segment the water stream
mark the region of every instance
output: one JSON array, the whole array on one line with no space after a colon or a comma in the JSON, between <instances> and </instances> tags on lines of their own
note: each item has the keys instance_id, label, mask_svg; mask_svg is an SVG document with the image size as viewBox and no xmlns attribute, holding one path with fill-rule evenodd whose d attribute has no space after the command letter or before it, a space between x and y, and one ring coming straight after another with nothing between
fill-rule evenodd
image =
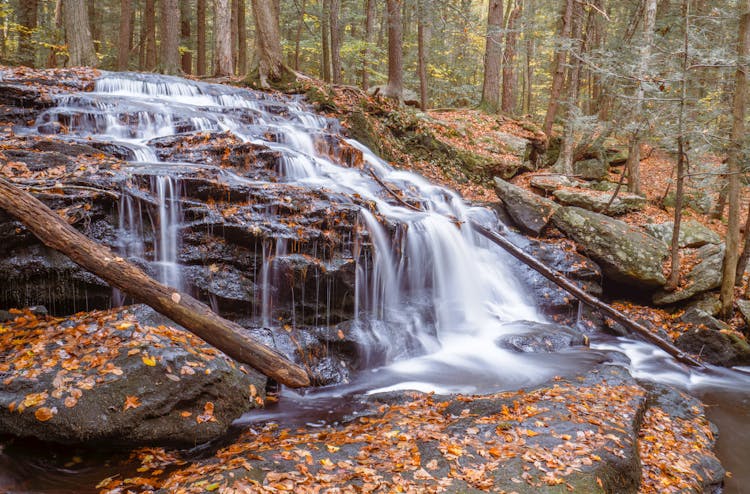
<instances>
[{"instance_id":1,"label":"water stream","mask_svg":"<svg viewBox=\"0 0 750 494\"><path fill-rule=\"evenodd\" d=\"M549 355L518 354L501 348L495 342L503 335L525 331L524 321L544 321L508 254L476 235L466 224L469 219L495 229L504 228L490 210L465 204L458 195L409 172L394 169L354 140L341 141L361 153L362 162L357 167L325 147L326 136L338 135L338 123L310 111L300 99L275 97L263 93L163 76L104 73L96 83L95 92L60 96L55 107L40 115L38 125L57 121L67 129L69 138L116 144L127 150L131 173L149 175L150 192L157 201L154 216L149 218L139 197L126 190L119 204L119 250L125 255L155 264L159 280L178 289L185 289L179 258L183 222L181 172L211 165L200 163L163 162L158 159L154 139L193 132L228 132L246 143L258 144L281 154L275 173L278 181L311 190L324 190L374 205L359 212L360 237L351 239L355 260L355 329L382 354L377 367L363 371L349 384L313 390L303 394L285 391L281 404L273 413L247 415L240 423L272 418L290 421L334 420L346 411L342 397L360 393L401 389L470 393L515 389L539 384L556 375L571 375L604 360L613 352L625 354L636 378L670 383L704 398L721 431L718 447L727 468L736 473L726 492L742 492L740 462L748 459L750 377L740 370L713 369L692 373L650 345L626 339L594 338L592 349ZM275 261L289 251L285 240L280 238L260 244L263 262L255 277L261 288L260 307L252 310L264 327L275 325L274 283L278 283ZM368 170L405 192L425 209L420 212L396 204L370 175ZM0 470L22 471L31 467L0 453ZM223 179L240 183L257 180L225 168L219 170ZM327 297L324 286L308 297Z\"/></svg>"}]
</instances>

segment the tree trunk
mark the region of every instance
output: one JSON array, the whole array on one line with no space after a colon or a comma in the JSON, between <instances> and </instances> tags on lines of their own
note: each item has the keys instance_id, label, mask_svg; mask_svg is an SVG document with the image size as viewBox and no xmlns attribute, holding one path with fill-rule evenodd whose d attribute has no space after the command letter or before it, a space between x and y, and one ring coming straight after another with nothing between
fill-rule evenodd
<instances>
[{"instance_id":1,"label":"tree trunk","mask_svg":"<svg viewBox=\"0 0 750 494\"><path fill-rule=\"evenodd\" d=\"M685 114L687 98L687 86L689 55L688 57L689 41L689 29L690 23L688 1L684 0L683 20L684 24L681 89L678 122L678 134L677 139L678 147L677 178L675 202L674 223L670 249L671 263L671 270L665 288L669 291L674 290L678 287L680 275L680 264L679 237L681 225L684 196L684 181L686 159L687 153L685 135ZM648 27L650 15L655 15L655 5L651 5L652 0L647 0L646 11L644 26L645 31ZM634 170L626 164L626 168L629 174ZM647 12L653 7L653 14ZM639 164L633 168L639 169ZM649 34L645 35L648 41Z\"/></svg>"},{"instance_id":2,"label":"tree trunk","mask_svg":"<svg viewBox=\"0 0 750 494\"><path fill-rule=\"evenodd\" d=\"M334 84L340 84L342 80L341 49L341 30L339 20L341 5L341 0L330 0L330 39L331 61L331 79Z\"/></svg>"},{"instance_id":3,"label":"tree trunk","mask_svg":"<svg viewBox=\"0 0 750 494\"><path fill-rule=\"evenodd\" d=\"M580 49L583 26L583 6L576 2L573 8L571 19L571 40L570 57L568 73L568 82L565 89L566 97L564 112L564 130L560 152L555 168L558 173L567 174L573 174L573 169L575 142L575 132L577 125L577 113L579 100L580 78L581 68L580 55L574 52Z\"/></svg>"},{"instance_id":4,"label":"tree trunk","mask_svg":"<svg viewBox=\"0 0 750 494\"><path fill-rule=\"evenodd\" d=\"M331 12L331 0L322 0L321 31L321 42L322 54L321 65L321 76L325 82L331 82L332 78L331 61L331 47L330 38L331 32L330 28Z\"/></svg>"},{"instance_id":5,"label":"tree trunk","mask_svg":"<svg viewBox=\"0 0 750 494\"><path fill-rule=\"evenodd\" d=\"M102 35L101 29L102 21L99 14L99 9L97 9L97 0L88 0L87 7L89 23L89 27L95 48L101 47ZM99 0L99 4L103 3Z\"/></svg>"},{"instance_id":6,"label":"tree trunk","mask_svg":"<svg viewBox=\"0 0 750 494\"><path fill-rule=\"evenodd\" d=\"M66 41L68 46L69 56L67 66L71 67L82 66L90 66L95 67L98 62L90 32L89 33L88 13L84 0L64 0L64 14L66 37Z\"/></svg>"},{"instance_id":7,"label":"tree trunk","mask_svg":"<svg viewBox=\"0 0 750 494\"><path fill-rule=\"evenodd\" d=\"M366 92L369 88L369 66L370 46L373 42L376 2L376 0L365 0L365 10L366 14L365 21L365 42L362 54L362 87Z\"/></svg>"},{"instance_id":8,"label":"tree trunk","mask_svg":"<svg viewBox=\"0 0 750 494\"><path fill-rule=\"evenodd\" d=\"M402 45L403 41L402 36L403 29L402 22L402 6L403 0L387 0L386 4L387 12L388 34L388 82L383 94L385 97L393 99L401 103L403 102L403 54Z\"/></svg>"},{"instance_id":9,"label":"tree trunk","mask_svg":"<svg viewBox=\"0 0 750 494\"><path fill-rule=\"evenodd\" d=\"M279 7L277 2L270 2L263 0L252 0L256 30L256 37L258 49L258 64L259 82L261 87L270 87L269 81L280 81L283 71L283 65L280 30L279 25Z\"/></svg>"},{"instance_id":10,"label":"tree trunk","mask_svg":"<svg viewBox=\"0 0 750 494\"><path fill-rule=\"evenodd\" d=\"M502 54L502 36L503 14L503 4L502 0L490 0L488 11L488 19L484 59L484 76L481 101L479 106L491 112L497 112L500 107L500 85Z\"/></svg>"},{"instance_id":11,"label":"tree trunk","mask_svg":"<svg viewBox=\"0 0 750 494\"><path fill-rule=\"evenodd\" d=\"M231 14L230 18L231 30L232 61L233 73L237 74L238 54L238 40L239 34L238 25L239 27L238 20L239 0L231 0Z\"/></svg>"},{"instance_id":12,"label":"tree trunk","mask_svg":"<svg viewBox=\"0 0 750 494\"><path fill-rule=\"evenodd\" d=\"M737 264L737 270L735 278L735 286L741 286L744 274L747 268L748 262L750 259L750 208L746 220L742 240L742 251ZM746 288L745 297L747 298L750 288ZM748 283L748 287L750 287L750 283Z\"/></svg>"},{"instance_id":13,"label":"tree trunk","mask_svg":"<svg viewBox=\"0 0 750 494\"><path fill-rule=\"evenodd\" d=\"M247 37L246 14L247 10L246 5L246 0L238 0L238 7L237 19L238 39L237 64L237 73L241 76L247 75Z\"/></svg>"},{"instance_id":14,"label":"tree trunk","mask_svg":"<svg viewBox=\"0 0 750 494\"><path fill-rule=\"evenodd\" d=\"M20 27L18 37L18 59L20 64L29 67L35 68L36 52L33 40L33 32L36 30L38 22L38 0L21 0L19 4L17 16Z\"/></svg>"},{"instance_id":15,"label":"tree trunk","mask_svg":"<svg viewBox=\"0 0 750 494\"><path fill-rule=\"evenodd\" d=\"M118 43L118 50L117 69L120 71L124 71L128 70L128 66L130 50L130 41L132 37L132 31L133 27L131 23L131 16L132 4L131 0L121 0L120 7L120 13Z\"/></svg>"},{"instance_id":16,"label":"tree trunk","mask_svg":"<svg viewBox=\"0 0 750 494\"><path fill-rule=\"evenodd\" d=\"M302 33L305 26L306 4L306 0L302 0L301 7L299 14L295 38L294 68L295 72L300 70L300 54Z\"/></svg>"},{"instance_id":17,"label":"tree trunk","mask_svg":"<svg viewBox=\"0 0 750 494\"><path fill-rule=\"evenodd\" d=\"M231 39L231 5L230 0L214 0L214 59L215 63L214 72L214 76L229 76L233 75L233 63Z\"/></svg>"},{"instance_id":18,"label":"tree trunk","mask_svg":"<svg viewBox=\"0 0 750 494\"><path fill-rule=\"evenodd\" d=\"M503 58L502 79L502 103L501 108L502 112L509 115L515 113L516 101L516 86L515 63L516 43L518 35L516 30L518 22L522 13L523 5L523 0L516 0L516 4L509 17Z\"/></svg>"},{"instance_id":19,"label":"tree trunk","mask_svg":"<svg viewBox=\"0 0 750 494\"><path fill-rule=\"evenodd\" d=\"M180 45L185 48L185 49L181 56L181 69L183 73L188 75L192 74L192 58L191 25L191 17L190 2L180 1L180 34L181 38Z\"/></svg>"},{"instance_id":20,"label":"tree trunk","mask_svg":"<svg viewBox=\"0 0 750 494\"><path fill-rule=\"evenodd\" d=\"M427 64L427 42L429 26L427 26L426 20L427 12L429 12L431 6L426 4L428 0L419 0L418 5L418 30L417 34L418 42L418 75L420 83L420 107L422 111L426 111L428 107L428 84L426 64Z\"/></svg>"},{"instance_id":21,"label":"tree trunk","mask_svg":"<svg viewBox=\"0 0 750 494\"><path fill-rule=\"evenodd\" d=\"M728 196L729 208L726 238L726 252L724 260L721 290L721 314L723 318L728 319L732 316L734 297L734 287L736 275L738 257L740 206L740 184L742 147L745 135L745 122L748 77L747 72L750 68L748 57L750 53L750 0L741 0L738 6L740 21L738 40L737 70L735 76L735 90L733 100L731 142L728 152L727 166L728 170Z\"/></svg>"},{"instance_id":22,"label":"tree trunk","mask_svg":"<svg viewBox=\"0 0 750 494\"><path fill-rule=\"evenodd\" d=\"M180 42L180 12L178 0L160 0L160 20L161 26L160 33L161 43L160 41L159 72L167 74L175 74L179 73L180 69L179 40Z\"/></svg>"},{"instance_id":23,"label":"tree trunk","mask_svg":"<svg viewBox=\"0 0 750 494\"><path fill-rule=\"evenodd\" d=\"M197 25L196 27L197 31L197 41L196 71L198 76L205 76L207 72L206 53L207 55L206 30L206 0L197 0L197 15L196 19Z\"/></svg>"},{"instance_id":24,"label":"tree trunk","mask_svg":"<svg viewBox=\"0 0 750 494\"><path fill-rule=\"evenodd\" d=\"M628 172L628 191L637 194L641 194L640 177L640 168L641 126L645 120L642 116L644 105L645 92L644 87L645 79L649 74L649 65L654 37L657 2L656 0L646 0L643 23L643 40L640 52L639 66L637 73L638 85L635 96L634 114L638 123L631 137L629 155L626 164Z\"/></svg>"},{"instance_id":25,"label":"tree trunk","mask_svg":"<svg viewBox=\"0 0 750 494\"><path fill-rule=\"evenodd\" d=\"M40 201L7 181L0 179L0 207L18 219L40 240L47 246L64 254L79 265L135 299L148 305L198 336L236 360L249 365L266 375L288 386L299 387L310 385L310 381L306 372L277 352L254 341L241 336L242 327L217 315L206 305L184 293L180 293L156 281L136 266L116 255L111 250L92 241L72 227Z\"/></svg>"},{"instance_id":26,"label":"tree trunk","mask_svg":"<svg viewBox=\"0 0 750 494\"><path fill-rule=\"evenodd\" d=\"M530 116L534 110L533 101L534 103L533 92L534 70L533 63L535 52L535 42L533 35L535 16L535 0L528 0L528 5L526 11L527 24L525 27L525 42L526 46L525 61L524 88L524 94L523 113Z\"/></svg>"},{"instance_id":27,"label":"tree trunk","mask_svg":"<svg viewBox=\"0 0 750 494\"><path fill-rule=\"evenodd\" d=\"M143 16L145 23L145 69L148 71L152 71L156 69L157 62L156 41L156 17L155 0L145 0L145 6Z\"/></svg>"},{"instance_id":28,"label":"tree trunk","mask_svg":"<svg viewBox=\"0 0 750 494\"><path fill-rule=\"evenodd\" d=\"M46 66L49 68L56 68L58 65L58 48L56 48L64 43L61 37L64 30L63 15L62 0L55 0L54 17L54 34L52 43L54 46L50 47ZM0 40L3 35L3 26L0 26Z\"/></svg>"},{"instance_id":29,"label":"tree trunk","mask_svg":"<svg viewBox=\"0 0 750 494\"><path fill-rule=\"evenodd\" d=\"M547 136L551 135L552 127L556 117L559 105L559 101L565 81L565 68L567 56L567 49L565 45L571 38L572 19L575 0L565 0L564 7L561 16L561 22L559 34L564 44L555 51L553 75L552 83L549 93L549 101L543 127L543 131Z\"/></svg>"}]
</instances>

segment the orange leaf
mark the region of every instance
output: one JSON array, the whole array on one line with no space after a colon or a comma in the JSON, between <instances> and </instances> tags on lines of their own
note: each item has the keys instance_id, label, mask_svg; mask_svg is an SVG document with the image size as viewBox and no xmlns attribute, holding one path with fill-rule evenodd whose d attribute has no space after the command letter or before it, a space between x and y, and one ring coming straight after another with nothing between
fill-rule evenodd
<instances>
[{"instance_id":1,"label":"orange leaf","mask_svg":"<svg viewBox=\"0 0 750 494\"><path fill-rule=\"evenodd\" d=\"M41 422L45 422L49 420L54 416L56 412L56 408L41 407L35 411L35 418Z\"/></svg>"},{"instance_id":2,"label":"orange leaf","mask_svg":"<svg viewBox=\"0 0 750 494\"><path fill-rule=\"evenodd\" d=\"M124 404L123 411L125 411L132 408L138 408L141 404L140 399L136 396L126 396L126 399Z\"/></svg>"}]
</instances>

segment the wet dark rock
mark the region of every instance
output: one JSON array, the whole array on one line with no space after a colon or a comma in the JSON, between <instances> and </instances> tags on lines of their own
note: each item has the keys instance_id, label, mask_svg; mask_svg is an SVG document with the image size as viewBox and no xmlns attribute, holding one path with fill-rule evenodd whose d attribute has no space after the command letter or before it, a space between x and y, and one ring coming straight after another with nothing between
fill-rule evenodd
<instances>
[{"instance_id":1,"label":"wet dark rock","mask_svg":"<svg viewBox=\"0 0 750 494\"><path fill-rule=\"evenodd\" d=\"M730 330L731 328L728 324L714 317L709 313L696 307L694 307L685 311L685 313L680 317L680 321L704 328L710 329L718 331L725 330Z\"/></svg>"},{"instance_id":2,"label":"wet dark rock","mask_svg":"<svg viewBox=\"0 0 750 494\"><path fill-rule=\"evenodd\" d=\"M699 327L695 327L683 333L675 342L681 350L699 356L701 360L711 364L729 367L739 365L750 365L750 346L745 339L734 333L709 328L704 323Z\"/></svg>"},{"instance_id":3,"label":"wet dark rock","mask_svg":"<svg viewBox=\"0 0 750 494\"><path fill-rule=\"evenodd\" d=\"M696 255L701 261L693 267L686 276L686 282L684 287L671 292L663 291L659 291L654 295L653 300L654 304L659 305L667 305L687 300L702 293L718 288L721 284L722 270L725 249L724 245L707 244L697 250Z\"/></svg>"},{"instance_id":4,"label":"wet dark rock","mask_svg":"<svg viewBox=\"0 0 750 494\"><path fill-rule=\"evenodd\" d=\"M664 285L666 279L661 265L668 255L667 247L660 241L652 237L640 228L601 214L574 207L561 207L552 217L554 224L570 238L578 243L591 258L599 265L606 276L616 282L651 289Z\"/></svg>"},{"instance_id":5,"label":"wet dark rock","mask_svg":"<svg viewBox=\"0 0 750 494\"><path fill-rule=\"evenodd\" d=\"M513 218L514 222L524 231L538 236L545 228L549 222L551 217L559 206L553 202L538 195L509 183L499 178L495 177L494 182L497 195L504 203L509 215Z\"/></svg>"},{"instance_id":6,"label":"wet dark rock","mask_svg":"<svg viewBox=\"0 0 750 494\"><path fill-rule=\"evenodd\" d=\"M521 353L552 353L559 352L574 346L586 346L588 340L582 332L572 328L555 324L550 324L531 322L520 322L509 325L514 328L518 327L520 333L501 336L496 342L499 347Z\"/></svg>"},{"instance_id":7,"label":"wet dark rock","mask_svg":"<svg viewBox=\"0 0 750 494\"><path fill-rule=\"evenodd\" d=\"M83 314L44 329L39 336L38 344L46 347L71 340L79 330L100 343L101 363L88 365L67 354L65 349L53 350L60 360L50 357L49 365L33 379L17 372L0 389L0 433L64 443L106 443L132 446L161 444L194 445L219 437L226 432L233 420L258 404L254 398L262 399L265 388L265 377L238 365L183 331L146 326L147 321L166 322L158 316L148 316L150 309L138 306L112 313ZM21 406L35 393L42 393L45 398L42 404ZM41 405L52 411L51 419L43 421L38 419ZM55 333L55 341L50 341L44 336ZM57 369L66 361L67 371Z\"/></svg>"}]
</instances>

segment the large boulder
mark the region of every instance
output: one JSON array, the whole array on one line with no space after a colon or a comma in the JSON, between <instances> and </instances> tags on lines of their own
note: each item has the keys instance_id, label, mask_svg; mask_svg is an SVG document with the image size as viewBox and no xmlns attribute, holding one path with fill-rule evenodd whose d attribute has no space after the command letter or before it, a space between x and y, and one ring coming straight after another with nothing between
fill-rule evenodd
<instances>
[{"instance_id":1,"label":"large boulder","mask_svg":"<svg viewBox=\"0 0 750 494\"><path fill-rule=\"evenodd\" d=\"M700 325L685 331L675 342L676 346L686 352L701 356L701 360L711 364L729 367L739 365L750 365L750 344L738 334L728 330L719 330Z\"/></svg>"},{"instance_id":2,"label":"large boulder","mask_svg":"<svg viewBox=\"0 0 750 494\"><path fill-rule=\"evenodd\" d=\"M687 300L699 294L718 288L721 284L722 270L725 248L723 245L708 244L697 250L696 254L701 261L691 269L686 278L684 287L671 292L661 290L654 294L653 301L656 305L668 305Z\"/></svg>"},{"instance_id":3,"label":"large boulder","mask_svg":"<svg viewBox=\"0 0 750 494\"><path fill-rule=\"evenodd\" d=\"M607 162L596 159L588 159L574 163L573 170L575 175L581 178L589 180L601 180L607 177L609 172L609 166Z\"/></svg>"},{"instance_id":4,"label":"large boulder","mask_svg":"<svg viewBox=\"0 0 750 494\"><path fill-rule=\"evenodd\" d=\"M584 187L586 183L585 182L570 178L566 175L554 174L544 174L535 176L530 181L530 185L535 188L548 192L552 192L565 187Z\"/></svg>"},{"instance_id":5,"label":"large boulder","mask_svg":"<svg viewBox=\"0 0 750 494\"><path fill-rule=\"evenodd\" d=\"M562 205L579 207L591 211L600 212L604 212L608 214L619 215L635 211L643 210L646 204L646 199L639 195L627 193L621 193L610 203L613 192L587 189L559 189L552 194Z\"/></svg>"},{"instance_id":6,"label":"large boulder","mask_svg":"<svg viewBox=\"0 0 750 494\"><path fill-rule=\"evenodd\" d=\"M560 207L553 216L552 220L557 228L579 244L586 254L598 263L607 277L614 281L647 288L657 288L667 282L661 265L668 255L667 247L661 242L647 234L640 228L598 213L575 207Z\"/></svg>"},{"instance_id":7,"label":"large boulder","mask_svg":"<svg viewBox=\"0 0 750 494\"><path fill-rule=\"evenodd\" d=\"M526 321L512 322L509 326L514 330L512 334L503 335L495 342L499 347L519 353L556 353L574 346L586 346L588 342L587 337L577 329L560 325Z\"/></svg>"},{"instance_id":8,"label":"large boulder","mask_svg":"<svg viewBox=\"0 0 750 494\"><path fill-rule=\"evenodd\" d=\"M527 190L509 183L495 176L495 190L499 198L503 201L509 214L515 223L524 231L536 235L540 235L549 222L551 217L559 206L552 201Z\"/></svg>"},{"instance_id":9,"label":"large boulder","mask_svg":"<svg viewBox=\"0 0 750 494\"><path fill-rule=\"evenodd\" d=\"M190 333L168 326L169 322L141 305L123 309L82 313L67 319L34 316L30 311L22 314L12 321L4 323L0 332L0 352L4 357L0 369L3 380L0 389L0 433L62 443L108 443L134 446L159 444L195 445L220 437L241 414L263 404L266 379L251 369L237 364Z\"/></svg>"},{"instance_id":10,"label":"large boulder","mask_svg":"<svg viewBox=\"0 0 750 494\"><path fill-rule=\"evenodd\" d=\"M678 242L679 248L684 248L688 247L695 248L701 247L707 244L721 244L721 237L716 233L695 220L688 220L681 223ZM669 245L671 245L674 226L674 222L667 222L658 224L648 224L644 225L645 230L655 237L660 239Z\"/></svg>"}]
</instances>

